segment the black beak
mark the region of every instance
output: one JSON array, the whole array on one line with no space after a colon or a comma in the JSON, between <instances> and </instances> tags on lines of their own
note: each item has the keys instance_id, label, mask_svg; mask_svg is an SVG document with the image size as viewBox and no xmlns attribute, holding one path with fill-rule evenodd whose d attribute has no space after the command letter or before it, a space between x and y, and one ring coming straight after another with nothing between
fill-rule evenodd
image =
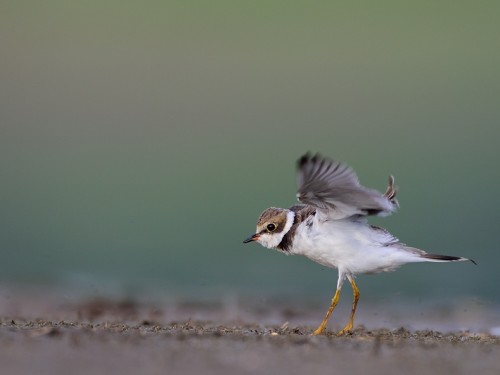
<instances>
[{"instance_id":1,"label":"black beak","mask_svg":"<svg viewBox=\"0 0 500 375\"><path fill-rule=\"evenodd\" d=\"M244 243L248 243L254 241L255 241L259 238L259 234L257 233L255 234L254 234L249 237L242 242Z\"/></svg>"}]
</instances>

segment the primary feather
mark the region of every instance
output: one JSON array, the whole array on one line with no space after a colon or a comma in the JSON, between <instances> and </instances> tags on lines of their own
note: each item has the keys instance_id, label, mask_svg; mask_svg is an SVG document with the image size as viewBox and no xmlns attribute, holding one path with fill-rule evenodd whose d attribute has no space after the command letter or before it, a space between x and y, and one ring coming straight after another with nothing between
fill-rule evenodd
<instances>
[{"instance_id":1,"label":"primary feather","mask_svg":"<svg viewBox=\"0 0 500 375\"><path fill-rule=\"evenodd\" d=\"M318 209L325 218L338 220L357 215L365 216L370 215L388 215L395 211L398 206L395 198L396 192L391 175L388 190L383 194L373 189L366 188L360 184L358 178L353 170L345 164L322 157L318 154L313 156L306 154L299 159L297 176L298 186L298 198L302 203L313 206Z\"/></svg>"}]
</instances>

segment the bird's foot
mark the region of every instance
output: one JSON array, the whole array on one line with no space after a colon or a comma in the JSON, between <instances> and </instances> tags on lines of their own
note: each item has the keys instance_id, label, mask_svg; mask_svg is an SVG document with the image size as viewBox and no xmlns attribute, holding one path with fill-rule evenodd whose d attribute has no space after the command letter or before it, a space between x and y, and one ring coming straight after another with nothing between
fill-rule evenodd
<instances>
[{"instance_id":1,"label":"bird's foot","mask_svg":"<svg viewBox=\"0 0 500 375\"><path fill-rule=\"evenodd\" d=\"M352 333L353 324L352 323L348 323L343 329L337 333L337 336L344 336Z\"/></svg>"},{"instance_id":2,"label":"bird's foot","mask_svg":"<svg viewBox=\"0 0 500 375\"><path fill-rule=\"evenodd\" d=\"M311 335L315 336L320 335L321 335L325 334L326 330L326 327L322 325L320 325Z\"/></svg>"}]
</instances>

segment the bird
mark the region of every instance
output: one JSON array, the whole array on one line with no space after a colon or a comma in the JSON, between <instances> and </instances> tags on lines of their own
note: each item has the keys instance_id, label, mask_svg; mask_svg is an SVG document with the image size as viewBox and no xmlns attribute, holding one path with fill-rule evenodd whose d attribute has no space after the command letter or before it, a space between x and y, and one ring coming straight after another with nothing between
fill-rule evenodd
<instances>
[{"instance_id":1,"label":"bird","mask_svg":"<svg viewBox=\"0 0 500 375\"><path fill-rule=\"evenodd\" d=\"M404 264L418 262L451 262L470 261L475 264L474 260L463 257L434 254L406 245L388 231L380 227L368 223L368 216L387 216L395 212L399 207L394 177L390 175L387 189L383 194L376 190L362 186L354 170L345 163L327 158L318 153L313 155L308 152L297 160L297 181L298 189L297 198L300 203L287 208L270 207L263 211L257 221L256 232L243 241L243 243L256 242L263 246L288 255L302 255L324 266L338 269L338 278L335 292L325 317L317 329L312 332L313 335L325 334L328 321L339 301L343 283L348 280L353 290L353 301L348 324L336 334L340 336L352 333L353 325L360 294L355 278L357 274L373 274L392 271Z\"/></svg>"}]
</instances>

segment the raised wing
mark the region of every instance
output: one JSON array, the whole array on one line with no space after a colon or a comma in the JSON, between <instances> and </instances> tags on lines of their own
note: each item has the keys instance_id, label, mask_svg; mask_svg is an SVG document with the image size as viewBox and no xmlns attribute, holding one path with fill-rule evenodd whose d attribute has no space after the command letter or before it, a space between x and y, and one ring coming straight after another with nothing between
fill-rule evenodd
<instances>
[{"instance_id":1,"label":"raised wing","mask_svg":"<svg viewBox=\"0 0 500 375\"><path fill-rule=\"evenodd\" d=\"M313 156L306 154L297 161L298 198L302 203L316 207L326 218L337 220L357 215L389 215L397 209L398 205L395 198L396 192L394 185L394 180L391 175L389 182L389 186L385 194L362 186L353 170L345 164L325 158L318 154Z\"/></svg>"}]
</instances>

